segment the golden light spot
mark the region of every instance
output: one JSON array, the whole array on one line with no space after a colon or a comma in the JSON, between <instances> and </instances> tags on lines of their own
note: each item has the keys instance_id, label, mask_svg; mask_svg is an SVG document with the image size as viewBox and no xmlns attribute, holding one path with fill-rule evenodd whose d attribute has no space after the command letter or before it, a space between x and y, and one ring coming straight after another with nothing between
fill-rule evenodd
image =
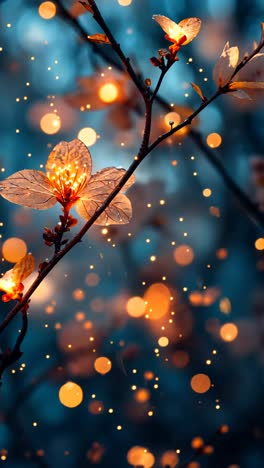
<instances>
[{"instance_id":1,"label":"golden light spot","mask_svg":"<svg viewBox=\"0 0 264 468\"><path fill-rule=\"evenodd\" d=\"M225 314L229 314L231 311L231 303L229 299L230 298L225 297L220 300L219 307L220 311Z\"/></svg>"},{"instance_id":2,"label":"golden light spot","mask_svg":"<svg viewBox=\"0 0 264 468\"><path fill-rule=\"evenodd\" d=\"M197 393L202 393L200 394L207 392L210 388L211 384L211 380L210 379L206 374L200 373L195 375L194 375L191 380L191 387L193 391Z\"/></svg>"},{"instance_id":3,"label":"golden light spot","mask_svg":"<svg viewBox=\"0 0 264 468\"><path fill-rule=\"evenodd\" d=\"M162 456L160 461L162 468L168 468L166 467L174 468L176 467L179 461L179 458L176 452L172 450L167 450L169 451L164 452Z\"/></svg>"},{"instance_id":4,"label":"golden light spot","mask_svg":"<svg viewBox=\"0 0 264 468\"><path fill-rule=\"evenodd\" d=\"M167 337L163 336L164 337L160 337L158 340L158 343L160 347L164 347L168 346L169 343L169 339Z\"/></svg>"},{"instance_id":5,"label":"golden light spot","mask_svg":"<svg viewBox=\"0 0 264 468\"><path fill-rule=\"evenodd\" d=\"M72 408L79 406L83 400L83 392L81 387L77 384L71 381L69 381L60 387L59 394L59 399L62 404L67 407Z\"/></svg>"},{"instance_id":6,"label":"golden light spot","mask_svg":"<svg viewBox=\"0 0 264 468\"><path fill-rule=\"evenodd\" d=\"M132 2L134 0L118 0L118 3L122 6L129 6Z\"/></svg>"},{"instance_id":7,"label":"golden light spot","mask_svg":"<svg viewBox=\"0 0 264 468\"><path fill-rule=\"evenodd\" d=\"M173 123L173 127L178 125L181 121L181 116L176 112L168 112L164 117L164 122L167 127L172 125L172 121Z\"/></svg>"},{"instance_id":8,"label":"golden light spot","mask_svg":"<svg viewBox=\"0 0 264 468\"><path fill-rule=\"evenodd\" d=\"M95 415L103 413L104 409L104 406L102 401L94 400L88 404L88 410L90 413Z\"/></svg>"},{"instance_id":9,"label":"golden light spot","mask_svg":"<svg viewBox=\"0 0 264 468\"><path fill-rule=\"evenodd\" d=\"M40 121L40 127L43 132L50 135L52 134L56 134L61 128L61 121L60 116L54 113L47 113L42 116L42 117Z\"/></svg>"},{"instance_id":10,"label":"golden light spot","mask_svg":"<svg viewBox=\"0 0 264 468\"><path fill-rule=\"evenodd\" d=\"M77 301L81 301L85 298L85 294L83 290L78 288L74 290L72 294L73 298Z\"/></svg>"},{"instance_id":11,"label":"golden light spot","mask_svg":"<svg viewBox=\"0 0 264 468\"><path fill-rule=\"evenodd\" d=\"M170 305L170 290L165 284L161 283L153 283L147 290L144 296L144 298L146 305L146 312L150 320L155 320L159 319L168 313Z\"/></svg>"},{"instance_id":12,"label":"golden light spot","mask_svg":"<svg viewBox=\"0 0 264 468\"><path fill-rule=\"evenodd\" d=\"M219 260L223 260L227 258L228 257L228 253L227 249L223 248L221 248L216 251L216 256Z\"/></svg>"},{"instance_id":13,"label":"golden light spot","mask_svg":"<svg viewBox=\"0 0 264 468\"><path fill-rule=\"evenodd\" d=\"M185 245L183 244L175 248L174 253L174 258L176 263L181 266L187 266L187 265L191 264L194 258L194 253L192 248L189 245Z\"/></svg>"},{"instance_id":14,"label":"golden light spot","mask_svg":"<svg viewBox=\"0 0 264 468\"><path fill-rule=\"evenodd\" d=\"M237 338L238 334L238 327L233 323L225 323L220 329L220 335L223 340L228 342L232 342L233 341Z\"/></svg>"},{"instance_id":15,"label":"golden light spot","mask_svg":"<svg viewBox=\"0 0 264 468\"><path fill-rule=\"evenodd\" d=\"M192 448L197 450L198 449L202 448L204 444L204 440L202 438L197 436L198 437L194 437L191 442L191 446Z\"/></svg>"},{"instance_id":16,"label":"golden light spot","mask_svg":"<svg viewBox=\"0 0 264 468\"><path fill-rule=\"evenodd\" d=\"M256 249L262 251L260 250L264 250L264 238L258 238L255 242L255 247Z\"/></svg>"},{"instance_id":17,"label":"golden light spot","mask_svg":"<svg viewBox=\"0 0 264 468\"><path fill-rule=\"evenodd\" d=\"M19 238L13 237L8 239L3 243L2 248L2 254L5 259L6 260L12 263L16 263L17 262L25 256L27 252L27 246L25 242L21 239Z\"/></svg>"},{"instance_id":18,"label":"golden light spot","mask_svg":"<svg viewBox=\"0 0 264 468\"><path fill-rule=\"evenodd\" d=\"M222 142L222 137L217 133L212 133L208 135L206 141L207 141L207 145L211 147L212 148L216 148L220 146Z\"/></svg>"},{"instance_id":19,"label":"golden light spot","mask_svg":"<svg viewBox=\"0 0 264 468\"><path fill-rule=\"evenodd\" d=\"M134 296L134 297L129 298L126 304L126 309L129 316L137 318L143 316L145 313L146 307L144 299L138 296Z\"/></svg>"},{"instance_id":20,"label":"golden light spot","mask_svg":"<svg viewBox=\"0 0 264 468\"><path fill-rule=\"evenodd\" d=\"M154 373L151 371L145 371L144 374L144 379L148 380L152 380L154 377Z\"/></svg>"},{"instance_id":21,"label":"golden light spot","mask_svg":"<svg viewBox=\"0 0 264 468\"><path fill-rule=\"evenodd\" d=\"M210 197L212 193L211 189L207 188L203 190L203 196L206 197Z\"/></svg>"},{"instance_id":22,"label":"golden light spot","mask_svg":"<svg viewBox=\"0 0 264 468\"><path fill-rule=\"evenodd\" d=\"M80 322L84 320L85 318L85 313L80 311L81 312L76 312L75 317L76 321Z\"/></svg>"},{"instance_id":23,"label":"golden light spot","mask_svg":"<svg viewBox=\"0 0 264 468\"><path fill-rule=\"evenodd\" d=\"M46 2L42 2L39 7L38 10L39 15L44 19L48 20L53 18L56 14L56 6L53 2L49 1L44 1Z\"/></svg>"},{"instance_id":24,"label":"golden light spot","mask_svg":"<svg viewBox=\"0 0 264 468\"><path fill-rule=\"evenodd\" d=\"M151 468L154 464L155 462L155 458L152 453L151 453L144 447L138 446L134 446L128 451L127 456L128 463L134 467L139 466L143 468Z\"/></svg>"},{"instance_id":25,"label":"golden light spot","mask_svg":"<svg viewBox=\"0 0 264 468\"><path fill-rule=\"evenodd\" d=\"M117 99L118 95L118 87L113 83L109 82L104 84L99 88L98 93L99 97L103 102L107 103L111 103L115 101Z\"/></svg>"},{"instance_id":26,"label":"golden light spot","mask_svg":"<svg viewBox=\"0 0 264 468\"><path fill-rule=\"evenodd\" d=\"M134 398L137 402L141 403L145 403L149 400L150 396L150 394L149 390L144 388L139 388L134 394Z\"/></svg>"},{"instance_id":27,"label":"golden light spot","mask_svg":"<svg viewBox=\"0 0 264 468\"><path fill-rule=\"evenodd\" d=\"M95 130L93 128L86 127L82 129L81 129L78 134L78 139L82 141L86 146L91 146L95 144L97 140L97 134Z\"/></svg>"},{"instance_id":28,"label":"golden light spot","mask_svg":"<svg viewBox=\"0 0 264 468\"><path fill-rule=\"evenodd\" d=\"M103 375L104 375L110 371L112 367L112 364L109 358L103 356L98 358L97 358L94 363L94 367L97 372Z\"/></svg>"}]
</instances>

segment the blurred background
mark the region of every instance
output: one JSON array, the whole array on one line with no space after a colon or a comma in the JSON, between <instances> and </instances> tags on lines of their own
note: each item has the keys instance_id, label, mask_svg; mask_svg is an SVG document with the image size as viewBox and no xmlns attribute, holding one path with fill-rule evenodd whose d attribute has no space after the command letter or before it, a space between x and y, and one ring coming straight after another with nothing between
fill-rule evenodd
<instances>
[{"instance_id":1,"label":"blurred background","mask_svg":"<svg viewBox=\"0 0 264 468\"><path fill-rule=\"evenodd\" d=\"M263 231L255 225L234 198L186 128L149 155L136 172L136 184L127 192L133 207L133 218L129 226L92 227L83 241L61 261L32 297L28 333L22 348L24 353L20 361L5 372L0 392L0 460L6 467L117 467L262 468L264 463L263 382L264 350ZM0 3L0 84L1 106L0 133L0 163L2 179L21 169L44 169L49 152L59 142L79 138L90 148L94 171L110 166L127 168L139 149L144 121L142 101L108 45L93 46L81 39L81 27L88 34L101 32L90 14L74 1L5 0ZM259 24L263 18L263 2L259 0L207 0L200 2L193 0L98 0L98 5L107 23L138 71L155 84L160 72L148 60L161 48L169 47L163 32L152 19L152 14L163 14L177 22L186 17L199 16L203 23L201 32L193 42L181 50L178 61L165 78L159 94L171 107L170 115L160 103L156 104L153 120L152 139L169 129L169 121L178 122L201 104L190 83L196 82L208 98L215 91L212 70L226 42L239 46L242 57L260 37ZM261 203L262 192L255 187L251 161L263 155L263 101L244 101L224 95L207 108L193 124L205 147L218 157L236 182L255 203ZM52 249L44 245L42 237L44 227L54 228L60 214L59 205L47 211L29 210L1 199L1 272L8 271L28 250L36 257L37 264L52 256ZM2 351L13 345L20 323L19 316L0 338ZM10 308L10 304L0 305L3 318ZM83 224L81 219L71 235ZM26 282L27 286L32 282L33 274Z\"/></svg>"}]
</instances>

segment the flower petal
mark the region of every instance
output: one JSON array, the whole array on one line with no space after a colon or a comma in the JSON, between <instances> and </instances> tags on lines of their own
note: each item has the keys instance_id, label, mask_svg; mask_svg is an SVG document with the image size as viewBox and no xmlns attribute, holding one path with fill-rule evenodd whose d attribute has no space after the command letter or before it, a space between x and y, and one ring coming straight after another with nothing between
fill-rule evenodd
<instances>
[{"instance_id":1,"label":"flower petal","mask_svg":"<svg viewBox=\"0 0 264 468\"><path fill-rule=\"evenodd\" d=\"M33 272L35 267L35 263L33 255L30 253L26 255L14 266L14 267L12 271L12 280L17 284L19 284Z\"/></svg>"},{"instance_id":2,"label":"flower petal","mask_svg":"<svg viewBox=\"0 0 264 468\"><path fill-rule=\"evenodd\" d=\"M119 183L122 178L127 171L124 169L118 169L113 167L109 167L99 171L91 177L88 186L80 193L80 197L85 200L91 200L95 201L100 204L101 204ZM135 177L136 176L132 175L121 190L123 192L133 185L135 181Z\"/></svg>"},{"instance_id":3,"label":"flower petal","mask_svg":"<svg viewBox=\"0 0 264 468\"><path fill-rule=\"evenodd\" d=\"M237 81L261 82L263 82L264 80L264 53L259 53L252 58L239 73L235 75L236 82Z\"/></svg>"},{"instance_id":4,"label":"flower petal","mask_svg":"<svg viewBox=\"0 0 264 468\"><path fill-rule=\"evenodd\" d=\"M196 17L190 17L192 18L187 18L182 20L178 25L182 30L187 38L187 40L181 45L186 45L194 39L198 34L200 30L201 26L202 23L200 19Z\"/></svg>"},{"instance_id":5,"label":"flower petal","mask_svg":"<svg viewBox=\"0 0 264 468\"><path fill-rule=\"evenodd\" d=\"M230 80L233 74L238 63L239 57L239 50L237 46L231 47L229 46L229 42L227 42L219 59L214 68L213 73L213 78L216 83L220 88L226 85Z\"/></svg>"},{"instance_id":6,"label":"flower petal","mask_svg":"<svg viewBox=\"0 0 264 468\"><path fill-rule=\"evenodd\" d=\"M35 170L23 170L13 174L3 181L0 182L0 194L6 199L13 203L27 207L40 210L49 208L56 203L56 197L55 199L53 188L49 180L43 172Z\"/></svg>"},{"instance_id":7,"label":"flower petal","mask_svg":"<svg viewBox=\"0 0 264 468\"><path fill-rule=\"evenodd\" d=\"M127 224L130 220L132 216L132 208L130 200L123 194L118 194L115 198L102 214L98 218L94 223L98 225L123 224ZM77 202L76 207L78 214L85 219L90 219L91 217L99 207L102 204L92 200L84 200L82 199Z\"/></svg>"},{"instance_id":8,"label":"flower petal","mask_svg":"<svg viewBox=\"0 0 264 468\"><path fill-rule=\"evenodd\" d=\"M63 141L56 145L50 154L46 166L47 174L50 180L57 180L59 175L63 172L67 171L72 175L74 174L75 181L82 180L84 184L84 180L88 181L90 177L92 168L92 162L90 153L88 149L81 140L75 139L69 142Z\"/></svg>"}]
</instances>

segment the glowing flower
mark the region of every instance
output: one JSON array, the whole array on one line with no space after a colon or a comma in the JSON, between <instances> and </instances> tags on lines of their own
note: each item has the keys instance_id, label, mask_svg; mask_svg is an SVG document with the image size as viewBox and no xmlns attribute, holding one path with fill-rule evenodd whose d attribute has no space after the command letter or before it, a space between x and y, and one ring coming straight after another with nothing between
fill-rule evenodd
<instances>
[{"instance_id":1,"label":"glowing flower","mask_svg":"<svg viewBox=\"0 0 264 468\"><path fill-rule=\"evenodd\" d=\"M130 129L133 125L132 112L139 109L139 98L134 86L131 86L131 82L126 74L116 72L106 69L102 69L94 75L78 78L78 90L68 95L64 96L65 101L74 108L84 111L92 111L105 109L109 109L108 116L108 121L112 126L121 130L125 130Z\"/></svg>"},{"instance_id":2,"label":"glowing flower","mask_svg":"<svg viewBox=\"0 0 264 468\"><path fill-rule=\"evenodd\" d=\"M229 42L227 42L220 57L213 70L213 78L219 88L227 86L229 91L234 91L233 96L240 98L247 98L255 97L254 92L264 88L264 54L260 53L255 55L237 74L236 69L239 63L239 50L237 46L230 47Z\"/></svg>"},{"instance_id":3,"label":"glowing flower","mask_svg":"<svg viewBox=\"0 0 264 468\"><path fill-rule=\"evenodd\" d=\"M33 272L35 264L33 254L27 254L20 260L16 264L13 268L7 271L0 280L0 290L6 292L2 297L3 302L7 302L11 300L18 299L20 298L22 292L24 287L22 281L26 278Z\"/></svg>"},{"instance_id":4,"label":"glowing flower","mask_svg":"<svg viewBox=\"0 0 264 468\"><path fill-rule=\"evenodd\" d=\"M157 22L166 33L165 38L173 43L169 48L170 52L174 55L176 54L182 45L186 45L192 41L196 37L200 30L201 24L201 20L196 17L188 18L184 19L177 24L173 21L167 17L162 15L153 15L153 19Z\"/></svg>"},{"instance_id":5,"label":"glowing flower","mask_svg":"<svg viewBox=\"0 0 264 468\"><path fill-rule=\"evenodd\" d=\"M9 201L26 207L40 210L51 208L57 201L65 208L69 209L76 204L77 213L85 219L89 219L102 204L117 185L126 171L112 167L104 169L91 176L92 162L90 152L80 140L76 139L70 142L60 142L49 155L46 167L46 174L37 170L22 170L13 174L0 183L0 194ZM119 193L102 214L95 223L100 225L111 224L127 224L132 216L132 209L130 201L123 193ZM123 192L130 187L135 180L133 175L123 188Z\"/></svg>"}]
</instances>

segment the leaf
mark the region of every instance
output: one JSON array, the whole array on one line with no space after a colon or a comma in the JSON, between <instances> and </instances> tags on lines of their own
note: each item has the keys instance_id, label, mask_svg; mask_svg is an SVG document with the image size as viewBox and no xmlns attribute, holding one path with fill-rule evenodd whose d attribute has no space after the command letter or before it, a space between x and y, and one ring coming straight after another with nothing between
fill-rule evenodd
<instances>
[{"instance_id":1,"label":"leaf","mask_svg":"<svg viewBox=\"0 0 264 468\"><path fill-rule=\"evenodd\" d=\"M194 83L191 83L191 85L197 94L198 94L202 101L205 101L206 99L201 90L199 86Z\"/></svg>"},{"instance_id":2,"label":"leaf","mask_svg":"<svg viewBox=\"0 0 264 468\"><path fill-rule=\"evenodd\" d=\"M93 11L91 7L87 4L83 2L76 0L78 1L74 1L69 11L72 17L77 18L82 15L85 14L86 14L87 11L92 14L93 14Z\"/></svg>"},{"instance_id":3,"label":"leaf","mask_svg":"<svg viewBox=\"0 0 264 468\"><path fill-rule=\"evenodd\" d=\"M99 204L101 204L114 189L118 184L126 172L126 169L119 169L112 167L106 168L98 172L92 176L87 187L80 193L80 197L85 200L92 200ZM125 191L134 184L136 176L132 175L121 190L121 193Z\"/></svg>"},{"instance_id":4,"label":"leaf","mask_svg":"<svg viewBox=\"0 0 264 468\"><path fill-rule=\"evenodd\" d=\"M184 20L180 21L179 25L184 32L185 36L187 37L187 41L184 42L183 45L186 45L194 39L198 34L200 30L201 26L202 23L200 19L196 17L191 17L193 18L182 19Z\"/></svg>"},{"instance_id":5,"label":"leaf","mask_svg":"<svg viewBox=\"0 0 264 468\"><path fill-rule=\"evenodd\" d=\"M230 47L228 42L227 42L219 59L214 68L213 73L213 78L219 88L224 87L230 80L237 66L239 58L239 51L238 47Z\"/></svg>"},{"instance_id":6,"label":"leaf","mask_svg":"<svg viewBox=\"0 0 264 468\"><path fill-rule=\"evenodd\" d=\"M201 25L201 20L195 17L193 18L187 18L183 20L178 24L173 21L167 17L162 15L153 15L152 17L160 26L165 32L168 36L168 39L180 45L186 45L190 42L196 37L199 32Z\"/></svg>"},{"instance_id":7,"label":"leaf","mask_svg":"<svg viewBox=\"0 0 264 468\"><path fill-rule=\"evenodd\" d=\"M94 223L98 225L123 224L127 224L130 220L132 216L132 208L130 200L126 196L122 194L118 194L115 198L102 214L98 218ZM76 208L79 215L85 219L89 219L101 205L92 200L81 200L77 202Z\"/></svg>"},{"instance_id":8,"label":"leaf","mask_svg":"<svg viewBox=\"0 0 264 468\"><path fill-rule=\"evenodd\" d=\"M252 82L246 81L243 81L239 82L234 82L230 83L229 88L230 89L263 89L264 87L264 82L258 82L256 81Z\"/></svg>"},{"instance_id":9,"label":"leaf","mask_svg":"<svg viewBox=\"0 0 264 468\"><path fill-rule=\"evenodd\" d=\"M23 282L23 280L29 276L34 270L35 266L35 261L33 255L29 253L29 254L25 255L14 267L12 271L12 277L13 281L17 284Z\"/></svg>"},{"instance_id":10,"label":"leaf","mask_svg":"<svg viewBox=\"0 0 264 468\"><path fill-rule=\"evenodd\" d=\"M91 175L92 165L91 155L88 149L81 140L75 139L69 142L63 141L56 145L50 154L47 161L46 168L47 174L50 180L62 178L61 183L67 182L67 179L72 181L73 177L77 183L88 181Z\"/></svg>"},{"instance_id":11,"label":"leaf","mask_svg":"<svg viewBox=\"0 0 264 468\"><path fill-rule=\"evenodd\" d=\"M87 36L89 40L98 44L111 44L111 43L106 35L101 33L99 33L97 34L89 35Z\"/></svg>"},{"instance_id":12,"label":"leaf","mask_svg":"<svg viewBox=\"0 0 264 468\"><path fill-rule=\"evenodd\" d=\"M93 14L93 10L90 4L88 2L88 4L82 1L79 1L80 4L89 12Z\"/></svg>"},{"instance_id":13,"label":"leaf","mask_svg":"<svg viewBox=\"0 0 264 468\"><path fill-rule=\"evenodd\" d=\"M260 54L256 54L239 72L239 73L235 75L236 81L263 82L264 80L264 53L258 53Z\"/></svg>"},{"instance_id":14,"label":"leaf","mask_svg":"<svg viewBox=\"0 0 264 468\"><path fill-rule=\"evenodd\" d=\"M13 203L26 207L40 210L49 208L55 204L56 202L52 185L47 177L43 172L36 170L23 170L13 174L3 181L0 182L0 193L2 197Z\"/></svg>"}]
</instances>

